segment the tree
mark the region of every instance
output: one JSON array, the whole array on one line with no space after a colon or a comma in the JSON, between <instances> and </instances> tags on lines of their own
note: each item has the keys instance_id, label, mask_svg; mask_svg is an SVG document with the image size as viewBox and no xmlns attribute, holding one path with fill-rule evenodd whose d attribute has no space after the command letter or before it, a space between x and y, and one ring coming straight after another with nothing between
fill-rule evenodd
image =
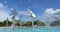
<instances>
[{"instance_id":1,"label":"tree","mask_svg":"<svg viewBox=\"0 0 60 32\"><path fill-rule=\"evenodd\" d=\"M10 14L11 17L12 15L13 25L15 28L15 18L18 14L18 12L17 11L14 7Z\"/></svg>"},{"instance_id":2,"label":"tree","mask_svg":"<svg viewBox=\"0 0 60 32\"><path fill-rule=\"evenodd\" d=\"M3 26L6 26L6 22L8 21L7 26L11 26L13 23L12 22L8 20L4 20L3 22Z\"/></svg>"},{"instance_id":3,"label":"tree","mask_svg":"<svg viewBox=\"0 0 60 32\"><path fill-rule=\"evenodd\" d=\"M16 20L16 24L15 24L16 26L23 26L24 23L26 23L23 21L22 20L20 21L20 20ZM20 23L21 22L21 23Z\"/></svg>"},{"instance_id":4,"label":"tree","mask_svg":"<svg viewBox=\"0 0 60 32\"><path fill-rule=\"evenodd\" d=\"M0 27L3 27L3 22L0 22Z\"/></svg>"},{"instance_id":5,"label":"tree","mask_svg":"<svg viewBox=\"0 0 60 32\"><path fill-rule=\"evenodd\" d=\"M35 20L34 23L34 25L41 26L45 26L45 23L39 20Z\"/></svg>"},{"instance_id":6,"label":"tree","mask_svg":"<svg viewBox=\"0 0 60 32\"><path fill-rule=\"evenodd\" d=\"M34 20L34 23L33 24L39 26L47 26L44 24L46 23L38 20ZM23 25L26 26L32 26L32 22L33 21L28 21Z\"/></svg>"},{"instance_id":7,"label":"tree","mask_svg":"<svg viewBox=\"0 0 60 32\"><path fill-rule=\"evenodd\" d=\"M32 21L28 21L22 26L32 26Z\"/></svg>"}]
</instances>

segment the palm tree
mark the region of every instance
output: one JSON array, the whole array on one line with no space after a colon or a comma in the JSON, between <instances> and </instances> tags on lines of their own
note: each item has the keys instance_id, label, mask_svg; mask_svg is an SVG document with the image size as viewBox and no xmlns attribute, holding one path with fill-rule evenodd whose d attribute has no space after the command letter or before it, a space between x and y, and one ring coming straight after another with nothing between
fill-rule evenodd
<instances>
[{"instance_id":1,"label":"palm tree","mask_svg":"<svg viewBox=\"0 0 60 32\"><path fill-rule=\"evenodd\" d=\"M15 26L15 18L18 14L18 12L14 7L12 11L11 10L10 16L12 16L13 26L14 28Z\"/></svg>"},{"instance_id":2,"label":"palm tree","mask_svg":"<svg viewBox=\"0 0 60 32\"><path fill-rule=\"evenodd\" d=\"M29 16L32 20L32 26L34 29L34 20L36 16L29 8L28 10L30 14Z\"/></svg>"}]
</instances>

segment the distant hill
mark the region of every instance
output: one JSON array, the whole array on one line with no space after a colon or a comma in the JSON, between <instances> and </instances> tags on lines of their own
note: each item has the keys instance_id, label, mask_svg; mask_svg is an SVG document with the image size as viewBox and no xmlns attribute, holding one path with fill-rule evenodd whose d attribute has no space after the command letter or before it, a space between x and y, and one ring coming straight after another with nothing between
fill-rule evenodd
<instances>
[{"instance_id":1,"label":"distant hill","mask_svg":"<svg viewBox=\"0 0 60 32\"><path fill-rule=\"evenodd\" d=\"M52 21L50 25L51 26L60 26L60 20L55 20L57 21Z\"/></svg>"}]
</instances>

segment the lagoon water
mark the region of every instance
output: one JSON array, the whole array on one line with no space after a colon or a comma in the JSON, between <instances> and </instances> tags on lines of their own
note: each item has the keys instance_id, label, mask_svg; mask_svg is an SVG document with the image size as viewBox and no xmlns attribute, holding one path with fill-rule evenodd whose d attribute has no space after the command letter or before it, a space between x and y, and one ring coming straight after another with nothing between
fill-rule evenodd
<instances>
[{"instance_id":1,"label":"lagoon water","mask_svg":"<svg viewBox=\"0 0 60 32\"><path fill-rule=\"evenodd\" d=\"M35 28L34 29L32 28L13 28L15 29L11 28L0 28L0 32L60 32L60 27L39 27Z\"/></svg>"}]
</instances>

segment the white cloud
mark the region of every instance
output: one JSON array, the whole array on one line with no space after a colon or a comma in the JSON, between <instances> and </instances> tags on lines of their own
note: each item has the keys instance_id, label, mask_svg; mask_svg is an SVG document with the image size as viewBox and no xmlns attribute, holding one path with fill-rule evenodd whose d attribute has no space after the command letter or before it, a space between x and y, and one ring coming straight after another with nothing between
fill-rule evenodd
<instances>
[{"instance_id":1,"label":"white cloud","mask_svg":"<svg viewBox=\"0 0 60 32\"><path fill-rule=\"evenodd\" d=\"M41 17L41 20L46 21L52 21L60 19L60 9L59 9L47 8L44 13Z\"/></svg>"},{"instance_id":2,"label":"white cloud","mask_svg":"<svg viewBox=\"0 0 60 32\"><path fill-rule=\"evenodd\" d=\"M3 5L5 4L1 3L0 4L0 21L3 21L4 20L9 16L7 7Z\"/></svg>"},{"instance_id":3,"label":"white cloud","mask_svg":"<svg viewBox=\"0 0 60 32\"><path fill-rule=\"evenodd\" d=\"M45 12L47 14L52 14L56 13L56 10L55 12L53 8L48 8L50 9L46 9Z\"/></svg>"},{"instance_id":4,"label":"white cloud","mask_svg":"<svg viewBox=\"0 0 60 32\"><path fill-rule=\"evenodd\" d=\"M7 2L8 1L4 1L2 2L6 4Z\"/></svg>"},{"instance_id":5,"label":"white cloud","mask_svg":"<svg viewBox=\"0 0 60 32\"><path fill-rule=\"evenodd\" d=\"M1 2L0 4L0 8L3 8L3 4Z\"/></svg>"}]
</instances>

